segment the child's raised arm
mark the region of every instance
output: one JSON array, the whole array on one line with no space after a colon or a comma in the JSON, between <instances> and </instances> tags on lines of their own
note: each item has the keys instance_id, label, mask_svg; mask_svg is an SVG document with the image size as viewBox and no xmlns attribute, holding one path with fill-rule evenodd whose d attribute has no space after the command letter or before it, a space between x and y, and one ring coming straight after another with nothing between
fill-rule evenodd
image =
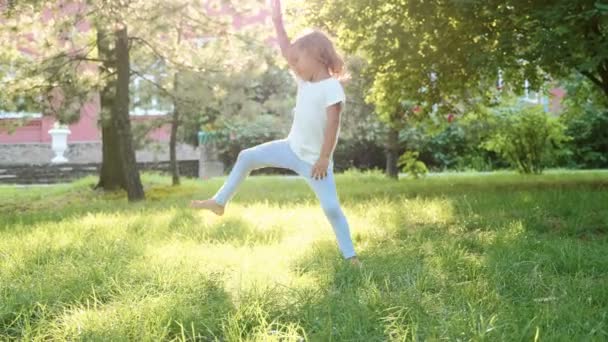
<instances>
[{"instance_id":1,"label":"child's raised arm","mask_svg":"<svg viewBox=\"0 0 608 342\"><path fill-rule=\"evenodd\" d=\"M277 35L279 45L283 56L291 66L291 56L290 54L291 44L284 27L281 8L281 4L280 0L270 0L272 7L272 18Z\"/></svg>"}]
</instances>

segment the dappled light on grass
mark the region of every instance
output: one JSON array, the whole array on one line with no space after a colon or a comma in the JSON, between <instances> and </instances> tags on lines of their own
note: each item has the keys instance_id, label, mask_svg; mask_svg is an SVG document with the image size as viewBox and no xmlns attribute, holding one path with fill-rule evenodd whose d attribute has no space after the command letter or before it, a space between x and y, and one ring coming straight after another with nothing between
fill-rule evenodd
<instances>
[{"instance_id":1,"label":"dappled light on grass","mask_svg":"<svg viewBox=\"0 0 608 342\"><path fill-rule=\"evenodd\" d=\"M12 193L14 205L23 206L29 217L6 212L0 230L0 339L103 340L336 340L531 339L536 334L545 339L605 338L602 312L608 304L608 278L605 274L608 216L602 208L608 199L601 180L594 186L587 173L578 181L574 175L518 183L512 175L484 175L478 184L474 177L445 176L420 182L387 180L375 174L348 173L337 177L340 199L364 268L358 270L342 260L331 228L315 197L303 181L271 176L251 177L221 217L186 207L191 199L208 197L222 182L185 180L181 187L170 187L170 179L154 175L144 178L153 200L129 206L120 193L104 194L87 190L87 180L50 190L48 197L39 188L27 193ZM63 206L61 200L74 195L89 200Z\"/></svg>"}]
</instances>

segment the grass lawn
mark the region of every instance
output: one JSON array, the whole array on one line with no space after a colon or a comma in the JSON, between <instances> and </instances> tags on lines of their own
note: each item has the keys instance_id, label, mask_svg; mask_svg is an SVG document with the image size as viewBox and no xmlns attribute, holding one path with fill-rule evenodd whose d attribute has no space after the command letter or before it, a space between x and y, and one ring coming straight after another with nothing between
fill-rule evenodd
<instances>
[{"instance_id":1,"label":"grass lawn","mask_svg":"<svg viewBox=\"0 0 608 342\"><path fill-rule=\"evenodd\" d=\"M160 340L235 341L387 341L422 340L555 341L608 340L608 171L581 172L553 171L541 176L521 176L513 173L433 175L422 180L390 181L377 172L338 174L338 191L364 269L358 271L341 260L330 225L312 193L302 179L277 176L248 177L222 217L186 208L190 200L207 198L218 189L224 178L207 181L184 180L181 187L170 187L170 178L151 174L143 175L148 200L129 205L122 193L104 194L90 189L96 178L86 178L72 184L43 187L0 186L0 340L52 340L155 341Z\"/></svg>"}]
</instances>

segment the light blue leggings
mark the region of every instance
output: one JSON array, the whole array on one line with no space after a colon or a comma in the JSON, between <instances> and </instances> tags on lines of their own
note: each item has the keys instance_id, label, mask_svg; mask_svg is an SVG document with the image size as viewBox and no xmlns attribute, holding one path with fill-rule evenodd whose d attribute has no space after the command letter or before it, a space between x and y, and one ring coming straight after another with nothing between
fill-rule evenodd
<instances>
[{"instance_id":1,"label":"light blue leggings","mask_svg":"<svg viewBox=\"0 0 608 342\"><path fill-rule=\"evenodd\" d=\"M333 228L340 249L344 258L349 258L356 255L351 238L348 223L340 205L337 194L333 171L333 163L329 164L327 176L322 179L312 179L312 165L300 159L291 149L286 139L281 139L264 143L241 151L238 156L237 160L226 181L213 198L219 205L225 205L234 195L238 187L249 174L253 170L266 167L273 167L289 169L303 177L314 191L323 209Z\"/></svg>"}]
</instances>

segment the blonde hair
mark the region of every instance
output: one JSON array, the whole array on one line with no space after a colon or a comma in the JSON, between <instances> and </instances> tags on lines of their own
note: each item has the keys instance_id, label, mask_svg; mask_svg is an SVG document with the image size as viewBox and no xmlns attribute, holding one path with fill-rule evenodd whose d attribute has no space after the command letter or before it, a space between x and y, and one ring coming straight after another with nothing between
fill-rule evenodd
<instances>
[{"instance_id":1,"label":"blonde hair","mask_svg":"<svg viewBox=\"0 0 608 342\"><path fill-rule=\"evenodd\" d=\"M348 80L349 76L346 70L344 60L336 50L333 43L330 39L327 34L317 29L309 29L304 32L293 42L293 46L299 49L305 49L313 54L322 63L326 66L330 74L342 81Z\"/></svg>"}]
</instances>

